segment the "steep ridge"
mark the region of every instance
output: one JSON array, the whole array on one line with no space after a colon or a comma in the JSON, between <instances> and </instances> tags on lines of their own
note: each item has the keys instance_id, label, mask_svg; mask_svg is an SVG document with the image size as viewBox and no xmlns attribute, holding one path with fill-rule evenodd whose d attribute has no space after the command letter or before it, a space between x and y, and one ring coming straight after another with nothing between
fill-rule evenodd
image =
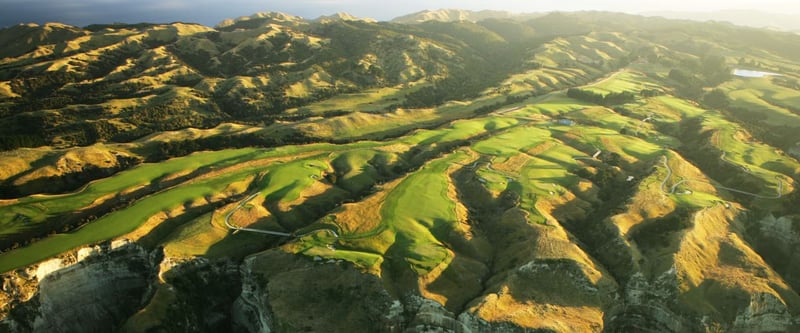
<instances>
[{"instance_id":1,"label":"steep ridge","mask_svg":"<svg viewBox=\"0 0 800 333\"><path fill-rule=\"evenodd\" d=\"M282 13L260 13L208 28L186 23L46 28L70 33L52 42L43 27L26 27L40 32L23 53L4 58L0 66L0 108L7 151L0 153L3 199L0 204L1 331L186 331L567 332L791 332L800 328L796 259L800 162L791 150L797 138L778 135L800 128L799 104L792 82L800 79L800 64L786 51L763 40L761 51L721 37L768 35L770 39L793 43L798 37L711 23L676 22L609 13L554 14L522 22L431 22L409 25L360 21L344 14L312 21ZM738 65L780 72L782 77L740 78L729 74ZM77 124L97 124L95 133ZM282 237L253 231L278 231Z\"/></svg>"}]
</instances>

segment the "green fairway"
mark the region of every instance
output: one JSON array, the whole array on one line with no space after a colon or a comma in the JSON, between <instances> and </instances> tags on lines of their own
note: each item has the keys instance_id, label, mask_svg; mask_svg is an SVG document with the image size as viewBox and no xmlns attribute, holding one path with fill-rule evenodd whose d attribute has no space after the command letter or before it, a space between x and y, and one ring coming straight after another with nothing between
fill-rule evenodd
<instances>
[{"instance_id":1,"label":"green fairway","mask_svg":"<svg viewBox=\"0 0 800 333\"><path fill-rule=\"evenodd\" d=\"M657 90L663 90L662 86L646 77L644 74L629 70L625 70L615 74L608 78L600 82L585 87L587 90L604 95L610 93L629 92L638 95L641 91L646 89Z\"/></svg>"},{"instance_id":2,"label":"green fairway","mask_svg":"<svg viewBox=\"0 0 800 333\"><path fill-rule=\"evenodd\" d=\"M504 159L536 146L550 138L550 132L534 126L518 127L483 141L476 143L472 148L479 153L495 156Z\"/></svg>"},{"instance_id":3,"label":"green fairway","mask_svg":"<svg viewBox=\"0 0 800 333\"><path fill-rule=\"evenodd\" d=\"M327 245L314 238L298 240L307 255L317 255L329 258L342 259L364 264L368 267L383 262L375 253L398 258L407 258L412 269L420 274L427 272L446 260L449 255L442 242L447 240L451 231L455 229L458 221L455 211L455 203L448 193L449 179L446 174L447 169L466 158L465 153L456 153L432 162L404 180L388 194L380 210L382 218L379 228L366 234L340 234L342 245L349 250L344 251L327 249Z\"/></svg>"},{"instance_id":4,"label":"green fairway","mask_svg":"<svg viewBox=\"0 0 800 333\"><path fill-rule=\"evenodd\" d=\"M112 177L93 182L82 189L70 194L50 196L33 196L24 198L17 204L5 206L0 206L0 225L3 233L12 234L24 228L30 223L34 224L42 221L49 217L60 215L86 207L101 197L111 194L117 194L126 190L134 189L138 186L144 186L158 183L160 179L174 174L187 173L200 169L210 171L209 167L221 168L264 156L264 153L256 149L249 148L245 149L198 153L185 157L173 159L157 164L144 164L128 171L122 172ZM18 216L24 216L28 221L24 224L20 224Z\"/></svg>"},{"instance_id":5,"label":"green fairway","mask_svg":"<svg viewBox=\"0 0 800 333\"><path fill-rule=\"evenodd\" d=\"M5 253L0 254L0 271L4 272L22 266L31 264L82 245L107 240L132 231L152 216L163 211L168 211L183 203L222 192L228 184L242 178L246 172L252 172L248 170L240 173L233 173L205 181L188 184L149 196L137 202L128 208L111 213L70 233L51 236L25 247Z\"/></svg>"},{"instance_id":6,"label":"green fairway","mask_svg":"<svg viewBox=\"0 0 800 333\"><path fill-rule=\"evenodd\" d=\"M727 91L731 101L732 106L737 107L744 108L758 112L765 117L768 123L774 125L779 125L796 127L800 127L800 98L796 90L790 89L773 84L769 78L763 78L759 79L736 79L721 86Z\"/></svg>"}]
</instances>

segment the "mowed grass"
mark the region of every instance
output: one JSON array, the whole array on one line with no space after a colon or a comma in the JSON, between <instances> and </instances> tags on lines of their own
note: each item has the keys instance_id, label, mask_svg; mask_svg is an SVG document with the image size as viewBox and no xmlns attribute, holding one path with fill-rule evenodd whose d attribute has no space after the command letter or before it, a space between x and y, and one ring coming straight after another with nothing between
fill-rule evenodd
<instances>
[{"instance_id":1,"label":"mowed grass","mask_svg":"<svg viewBox=\"0 0 800 333\"><path fill-rule=\"evenodd\" d=\"M254 190L259 191L261 197L264 197L269 203L274 204L285 202L291 202L298 199L303 190L322 179L325 172L329 170L329 161L321 156L317 157L293 161L275 166L268 171L261 182Z\"/></svg>"},{"instance_id":2,"label":"mowed grass","mask_svg":"<svg viewBox=\"0 0 800 333\"><path fill-rule=\"evenodd\" d=\"M547 68L541 68L532 70L519 74L514 74L500 85L506 88L511 94L522 93L526 93L531 91L538 92L561 89L588 81L590 76L587 73L580 70L559 69Z\"/></svg>"},{"instance_id":3,"label":"mowed grass","mask_svg":"<svg viewBox=\"0 0 800 333\"><path fill-rule=\"evenodd\" d=\"M697 117L708 111L699 107L699 106L692 102L669 95L663 95L649 99L648 107L652 107L656 113L663 116L667 116L674 119Z\"/></svg>"},{"instance_id":4,"label":"mowed grass","mask_svg":"<svg viewBox=\"0 0 800 333\"><path fill-rule=\"evenodd\" d=\"M717 130L711 143L725 153L724 157L718 156L726 162L738 166L762 179L766 184L766 189L742 189L742 190L767 196L777 195L779 181L783 182L783 194L790 192L793 186L785 181L800 173L800 165L794 159L785 157L777 152L774 148L754 140L747 140L743 129L737 124L726 120L719 114L715 112L708 112L703 119L703 127Z\"/></svg>"},{"instance_id":5,"label":"mowed grass","mask_svg":"<svg viewBox=\"0 0 800 333\"><path fill-rule=\"evenodd\" d=\"M239 149L211 152L198 153L185 157L172 159L156 164L144 164L105 179L93 182L76 192L63 195L31 196L20 199L18 203L6 206L0 206L0 229L3 233L12 234L30 223L38 223L49 217L61 215L86 207L102 196L118 193L141 186L157 182L162 178L173 174L195 170L212 166L223 167L256 158L259 150L253 149ZM18 215L24 216L27 220L24 224L19 222Z\"/></svg>"},{"instance_id":6,"label":"mowed grass","mask_svg":"<svg viewBox=\"0 0 800 333\"><path fill-rule=\"evenodd\" d=\"M357 193L365 190L374 184L375 180L379 177L379 173L376 167L385 167L397 158L395 154L374 150L363 149L345 152L335 158L330 162L336 173L337 177L337 185L353 193Z\"/></svg>"},{"instance_id":7,"label":"mowed grass","mask_svg":"<svg viewBox=\"0 0 800 333\"><path fill-rule=\"evenodd\" d=\"M450 253L441 241L447 239L448 235L458 222L455 210L456 205L453 198L448 195L449 179L447 171L452 165L468 158L467 153L457 152L446 157L432 162L398 185L386 199L381 209L382 222L389 226L396 234L396 241L389 253L404 257L415 271L421 274L430 271L445 260Z\"/></svg>"},{"instance_id":8,"label":"mowed grass","mask_svg":"<svg viewBox=\"0 0 800 333\"><path fill-rule=\"evenodd\" d=\"M405 179L387 195L380 209L381 223L375 230L359 233L343 233L339 239L342 249L331 250L327 245L335 240L312 237L299 240L296 246L307 255L346 260L374 269L387 257L402 259L418 274L424 274L446 261L450 253L443 243L458 223L455 200L449 195L449 182L448 169L469 157L466 153L460 151L429 163Z\"/></svg>"},{"instance_id":9,"label":"mowed grass","mask_svg":"<svg viewBox=\"0 0 800 333\"><path fill-rule=\"evenodd\" d=\"M490 118L483 118L455 121L448 126L443 128L432 130L419 130L408 136L399 140L400 143L411 145L426 145L439 144L461 140L465 140L490 131L495 131L505 129L520 123L517 119L504 117L492 117Z\"/></svg>"},{"instance_id":10,"label":"mowed grass","mask_svg":"<svg viewBox=\"0 0 800 333\"><path fill-rule=\"evenodd\" d=\"M602 107L589 107L567 114L568 118L582 124L590 124L619 131L625 128L633 132L640 127L641 120L631 118L623 116L610 109ZM647 124L641 129L642 133L647 132Z\"/></svg>"},{"instance_id":11,"label":"mowed grass","mask_svg":"<svg viewBox=\"0 0 800 333\"><path fill-rule=\"evenodd\" d=\"M243 172L224 175L220 177L176 187L144 198L127 208L109 214L70 233L51 236L25 247L8 252L0 254L0 271L4 272L48 258L82 245L108 240L133 231L150 217L160 212L168 211L183 203L191 202L199 198L216 195L224 190L230 184L245 176Z\"/></svg>"},{"instance_id":12,"label":"mowed grass","mask_svg":"<svg viewBox=\"0 0 800 333\"><path fill-rule=\"evenodd\" d=\"M533 116L544 115L552 118L563 116L568 113L596 105L594 105L568 98L564 92L558 92L531 99L529 104L524 107L519 111L511 113L518 116Z\"/></svg>"},{"instance_id":13,"label":"mowed grass","mask_svg":"<svg viewBox=\"0 0 800 333\"><path fill-rule=\"evenodd\" d=\"M550 132L546 130L533 126L521 126L499 134L488 139L479 142L473 145L472 149L482 154L498 157L501 161L519 153L532 148L550 139Z\"/></svg>"},{"instance_id":14,"label":"mowed grass","mask_svg":"<svg viewBox=\"0 0 800 333\"><path fill-rule=\"evenodd\" d=\"M789 126L800 127L800 94L794 90L773 84L769 78L754 78L742 79L740 78L724 84L721 88L727 92L731 100L731 106L736 107L745 108L753 112L758 112L764 116L768 124L778 126Z\"/></svg>"},{"instance_id":15,"label":"mowed grass","mask_svg":"<svg viewBox=\"0 0 800 333\"><path fill-rule=\"evenodd\" d=\"M16 203L0 207L0 229L2 233L12 234L22 229L43 221L49 217L61 215L81 209L90 205L98 199L107 195L112 195L139 187L156 183L169 176L177 174L183 174L199 170L210 171L231 166L250 161L269 158L295 155L317 150L322 151L337 151L344 147L328 144L316 144L303 146L289 146L273 149L263 149L249 148L195 153L186 157L174 158L163 162L143 164L126 171L121 172L111 177L92 182L77 192L61 195L38 195L22 198ZM351 147L365 147L378 145L368 142L353 144Z\"/></svg>"},{"instance_id":16,"label":"mowed grass","mask_svg":"<svg viewBox=\"0 0 800 333\"><path fill-rule=\"evenodd\" d=\"M637 95L643 90L647 89L658 90L662 90L661 86L649 78L644 74L639 72L628 70L624 70L619 72L618 72L606 79L594 84L586 86L582 88L600 94L627 92L633 93Z\"/></svg>"},{"instance_id":17,"label":"mowed grass","mask_svg":"<svg viewBox=\"0 0 800 333\"><path fill-rule=\"evenodd\" d=\"M270 168L263 166L245 166L213 177L196 179L142 198L124 209L110 213L70 233L53 235L25 247L0 254L0 271L6 271L37 262L80 246L110 239L132 232L149 218L160 212L167 212L177 207L222 194L230 185ZM15 219L16 214L28 214L42 219L49 215L59 215L83 207L105 193L116 193L131 187L148 183L162 177L203 167L219 169L255 160L289 156L316 151L335 152L347 147L327 144L317 144L304 146L289 146L273 149L256 149L252 148L198 153L185 157L173 159L157 164L146 164L93 183L82 190L73 194L41 197L37 196L25 198L20 204L1 207L8 224L33 223ZM298 198L300 191L317 180L311 178L312 174L319 179L323 169L328 170L324 160L305 159L284 164L276 163L272 175L263 178L263 194L279 200L291 201ZM376 143L364 142L351 145L356 148L374 146Z\"/></svg>"}]
</instances>

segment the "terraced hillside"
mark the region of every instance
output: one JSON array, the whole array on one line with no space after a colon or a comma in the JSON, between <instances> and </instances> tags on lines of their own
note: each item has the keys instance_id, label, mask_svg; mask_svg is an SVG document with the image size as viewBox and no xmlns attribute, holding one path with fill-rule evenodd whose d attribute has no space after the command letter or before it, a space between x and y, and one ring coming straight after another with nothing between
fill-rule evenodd
<instances>
[{"instance_id":1,"label":"terraced hillside","mask_svg":"<svg viewBox=\"0 0 800 333\"><path fill-rule=\"evenodd\" d=\"M551 14L526 21L434 22L406 25L360 21L342 14L315 22L275 12L229 21L213 29L185 23L72 27L57 25L15 27L0 31L0 41L24 34L28 39L0 50L1 139L0 263L3 279L0 329L8 331L134 331L495 332L551 331L556 332L788 332L800 329L800 273L795 249L800 245L800 88L800 60L792 45L800 45L797 35L708 23L679 22L605 13ZM733 67L781 74L752 78L731 76Z\"/></svg>"}]
</instances>

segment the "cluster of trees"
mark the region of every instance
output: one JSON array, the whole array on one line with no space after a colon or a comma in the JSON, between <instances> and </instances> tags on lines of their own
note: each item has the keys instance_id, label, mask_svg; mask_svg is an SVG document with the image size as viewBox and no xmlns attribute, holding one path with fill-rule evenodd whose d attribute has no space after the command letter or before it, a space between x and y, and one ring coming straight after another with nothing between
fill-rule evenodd
<instances>
[{"instance_id":1,"label":"cluster of trees","mask_svg":"<svg viewBox=\"0 0 800 333\"><path fill-rule=\"evenodd\" d=\"M716 55L706 55L699 61L687 61L682 68L674 68L669 72L668 77L676 83L676 93L682 97L694 100L698 100L702 98L704 94L704 87L711 87L716 86L723 82L730 80L732 76L731 68L728 66L724 57Z\"/></svg>"},{"instance_id":2,"label":"cluster of trees","mask_svg":"<svg viewBox=\"0 0 800 333\"><path fill-rule=\"evenodd\" d=\"M767 117L764 113L748 109L735 107L730 107L725 109L726 115L735 120L752 135L762 141L786 151L794 147L798 141L797 131L797 127L785 125L782 126L772 125L766 122Z\"/></svg>"},{"instance_id":3,"label":"cluster of trees","mask_svg":"<svg viewBox=\"0 0 800 333\"><path fill-rule=\"evenodd\" d=\"M620 173L619 169L607 164L603 164L596 168L595 172L593 173L586 168L580 169L576 172L576 175L582 178L590 180L595 184L600 187L601 191L599 194L600 199L605 200L616 197L628 189L620 183Z\"/></svg>"},{"instance_id":4,"label":"cluster of trees","mask_svg":"<svg viewBox=\"0 0 800 333\"><path fill-rule=\"evenodd\" d=\"M47 144L45 138L40 135L34 134L17 134L15 135L0 135L0 150L11 150L22 147L36 147L43 146Z\"/></svg>"},{"instance_id":5,"label":"cluster of trees","mask_svg":"<svg viewBox=\"0 0 800 333\"><path fill-rule=\"evenodd\" d=\"M782 76L776 76L772 78L772 83L783 87L795 90L800 90L800 82L796 79L788 77Z\"/></svg>"},{"instance_id":6,"label":"cluster of trees","mask_svg":"<svg viewBox=\"0 0 800 333\"><path fill-rule=\"evenodd\" d=\"M184 156L196 151L205 150L219 150L233 148L256 147L275 147L287 144L305 144L317 142L318 139L307 136L300 132L294 132L287 135L279 136L271 135L263 133L251 133L233 136L214 136L190 140L157 142L155 145L154 153L150 156L151 161L157 161L173 157Z\"/></svg>"},{"instance_id":7,"label":"cluster of trees","mask_svg":"<svg viewBox=\"0 0 800 333\"><path fill-rule=\"evenodd\" d=\"M104 77L119 67L125 64L129 58L137 58L141 51L141 48L134 46L136 44L127 44L126 46L112 49L103 53L95 60L89 63L87 70L88 75L93 78L100 78Z\"/></svg>"},{"instance_id":8,"label":"cluster of trees","mask_svg":"<svg viewBox=\"0 0 800 333\"><path fill-rule=\"evenodd\" d=\"M477 93L486 85L473 76L462 72L457 72L444 79L434 82L432 86L420 89L407 95L403 106L407 108L416 108L431 107L440 105L447 101L463 99Z\"/></svg>"},{"instance_id":9,"label":"cluster of trees","mask_svg":"<svg viewBox=\"0 0 800 333\"><path fill-rule=\"evenodd\" d=\"M654 97L663 95L665 93L661 90L657 89L644 89L640 91L640 95L643 97Z\"/></svg>"},{"instance_id":10,"label":"cluster of trees","mask_svg":"<svg viewBox=\"0 0 800 333\"><path fill-rule=\"evenodd\" d=\"M678 68L670 70L668 77L676 83L676 92L679 96L695 100L701 97L703 93L703 82L696 76L684 70Z\"/></svg>"},{"instance_id":11,"label":"cluster of trees","mask_svg":"<svg viewBox=\"0 0 800 333\"><path fill-rule=\"evenodd\" d=\"M530 96L524 95L518 95L516 96L507 96L503 102L498 102L488 105L483 106L478 108L474 111L474 114L479 115L483 115L497 110L502 107L506 105L517 103L523 101Z\"/></svg>"},{"instance_id":12,"label":"cluster of trees","mask_svg":"<svg viewBox=\"0 0 800 333\"><path fill-rule=\"evenodd\" d=\"M587 102L600 105L607 106L619 105L629 103L635 101L636 95L630 92L617 92L619 93L612 92L605 95L586 90L584 90L577 88L570 88L567 92L568 97Z\"/></svg>"},{"instance_id":13,"label":"cluster of trees","mask_svg":"<svg viewBox=\"0 0 800 333\"><path fill-rule=\"evenodd\" d=\"M714 109L722 109L728 107L730 103L730 101L727 95L723 90L719 89L714 89L706 93L705 93L702 99L702 104L707 107Z\"/></svg>"}]
</instances>

